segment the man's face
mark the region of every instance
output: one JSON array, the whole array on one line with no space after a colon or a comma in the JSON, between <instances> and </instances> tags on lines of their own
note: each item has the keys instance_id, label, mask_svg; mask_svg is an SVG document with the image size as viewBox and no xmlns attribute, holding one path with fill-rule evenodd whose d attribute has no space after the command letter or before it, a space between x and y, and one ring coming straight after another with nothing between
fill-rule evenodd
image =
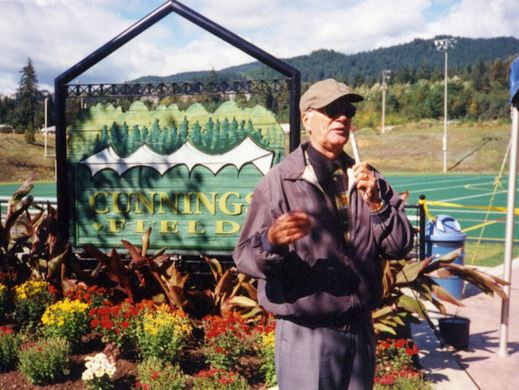
<instances>
[{"instance_id":1,"label":"man's face","mask_svg":"<svg viewBox=\"0 0 519 390\"><path fill-rule=\"evenodd\" d=\"M309 134L309 138L312 146L327 157L336 157L342 150L344 146L348 141L351 124L351 118L354 114L354 107L340 100L338 100L321 109L311 109L303 113L303 125Z\"/></svg>"}]
</instances>

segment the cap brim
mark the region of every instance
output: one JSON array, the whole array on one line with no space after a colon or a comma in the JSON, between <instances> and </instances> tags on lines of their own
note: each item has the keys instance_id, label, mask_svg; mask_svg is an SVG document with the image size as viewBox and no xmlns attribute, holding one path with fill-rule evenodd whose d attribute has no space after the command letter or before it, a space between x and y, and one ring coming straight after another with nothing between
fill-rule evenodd
<instances>
[{"instance_id":1,"label":"cap brim","mask_svg":"<svg viewBox=\"0 0 519 390\"><path fill-rule=\"evenodd\" d=\"M343 98L349 102L347 103L354 103L359 102L364 100L364 98L360 95L353 93L342 93L344 94L339 94L330 96L328 99L322 101L320 105L312 108L322 108L330 104L335 101Z\"/></svg>"}]
</instances>

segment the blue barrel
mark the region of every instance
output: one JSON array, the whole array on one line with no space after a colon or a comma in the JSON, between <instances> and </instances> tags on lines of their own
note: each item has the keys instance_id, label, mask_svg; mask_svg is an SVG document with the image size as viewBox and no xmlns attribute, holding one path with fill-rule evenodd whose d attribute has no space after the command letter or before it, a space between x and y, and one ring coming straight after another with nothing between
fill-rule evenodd
<instances>
[{"instance_id":1,"label":"blue barrel","mask_svg":"<svg viewBox=\"0 0 519 390\"><path fill-rule=\"evenodd\" d=\"M466 234L461 232L461 227L456 219L448 215L438 215L436 219L426 224L425 245L425 253L426 257L432 256L439 257L449 253L461 247L460 255L455 258L454 263L464 265L464 243L466 239ZM463 284L463 280L456 276L441 277L433 278L437 283L457 299L462 299Z\"/></svg>"}]
</instances>

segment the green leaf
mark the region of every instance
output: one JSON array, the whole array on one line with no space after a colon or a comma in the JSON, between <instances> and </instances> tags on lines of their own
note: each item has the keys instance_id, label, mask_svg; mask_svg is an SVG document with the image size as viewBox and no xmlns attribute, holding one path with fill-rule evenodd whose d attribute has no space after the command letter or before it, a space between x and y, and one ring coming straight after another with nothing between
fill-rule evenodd
<instances>
[{"instance_id":1,"label":"green leaf","mask_svg":"<svg viewBox=\"0 0 519 390\"><path fill-rule=\"evenodd\" d=\"M404 295L402 295L399 300L397 304L398 304L398 306L412 313L417 313L420 317L421 318L425 318L427 314L427 310L423 304L418 300L414 298Z\"/></svg>"},{"instance_id":2,"label":"green leaf","mask_svg":"<svg viewBox=\"0 0 519 390\"><path fill-rule=\"evenodd\" d=\"M258 306L258 303L254 300L248 297L244 296L236 296L232 298L231 297L230 302L231 304L244 307L254 307Z\"/></svg>"},{"instance_id":3,"label":"green leaf","mask_svg":"<svg viewBox=\"0 0 519 390\"><path fill-rule=\"evenodd\" d=\"M401 271L397 273L396 277L395 284L408 284L414 281L418 277L420 273L428 264L426 261L416 261L405 266Z\"/></svg>"},{"instance_id":4,"label":"green leaf","mask_svg":"<svg viewBox=\"0 0 519 390\"><path fill-rule=\"evenodd\" d=\"M395 329L392 328L381 323L375 323L374 326L375 330L379 333L381 332L385 332L396 336L396 332Z\"/></svg>"}]
</instances>

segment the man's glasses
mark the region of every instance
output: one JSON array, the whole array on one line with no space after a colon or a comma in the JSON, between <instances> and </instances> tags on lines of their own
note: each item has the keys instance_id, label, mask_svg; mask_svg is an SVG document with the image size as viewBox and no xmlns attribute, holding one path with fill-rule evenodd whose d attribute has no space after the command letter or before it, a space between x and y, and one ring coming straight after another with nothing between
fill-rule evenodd
<instances>
[{"instance_id":1,"label":"man's glasses","mask_svg":"<svg viewBox=\"0 0 519 390\"><path fill-rule=\"evenodd\" d=\"M317 110L321 112L333 119L337 118L342 115L344 115L349 118L353 118L356 112L356 107L351 104L343 102L334 102L324 107Z\"/></svg>"}]
</instances>

